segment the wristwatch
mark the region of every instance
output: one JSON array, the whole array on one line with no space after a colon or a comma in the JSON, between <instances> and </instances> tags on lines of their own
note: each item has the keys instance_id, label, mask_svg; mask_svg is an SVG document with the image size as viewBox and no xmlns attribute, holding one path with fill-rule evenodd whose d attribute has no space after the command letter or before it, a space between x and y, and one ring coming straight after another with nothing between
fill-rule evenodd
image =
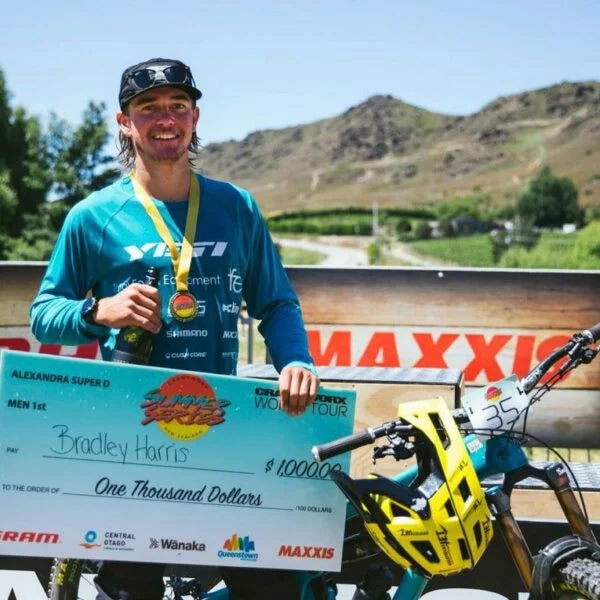
<instances>
[{"instance_id":1,"label":"wristwatch","mask_svg":"<svg viewBox=\"0 0 600 600\"><path fill-rule=\"evenodd\" d=\"M95 316L98 306L98 299L93 296L86 299L81 306L80 311L81 316L83 320L90 324L96 324L95 320Z\"/></svg>"}]
</instances>

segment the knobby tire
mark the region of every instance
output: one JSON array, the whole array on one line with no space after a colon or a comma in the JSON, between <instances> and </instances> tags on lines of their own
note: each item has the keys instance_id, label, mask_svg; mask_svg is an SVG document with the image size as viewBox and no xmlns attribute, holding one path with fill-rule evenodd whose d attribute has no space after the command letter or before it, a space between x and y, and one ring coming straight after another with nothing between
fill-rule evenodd
<instances>
[{"instance_id":1,"label":"knobby tire","mask_svg":"<svg viewBox=\"0 0 600 600\"><path fill-rule=\"evenodd\" d=\"M67 559L55 558L52 565L48 589L48 596L50 600L77 600L79 597L78 592L79 588L79 584L85 560L79 559Z\"/></svg>"},{"instance_id":2,"label":"knobby tire","mask_svg":"<svg viewBox=\"0 0 600 600\"><path fill-rule=\"evenodd\" d=\"M552 585L555 592L554 598L557 600L600 600L600 562L589 558L577 558L568 562L554 573L552 580Z\"/></svg>"}]
</instances>

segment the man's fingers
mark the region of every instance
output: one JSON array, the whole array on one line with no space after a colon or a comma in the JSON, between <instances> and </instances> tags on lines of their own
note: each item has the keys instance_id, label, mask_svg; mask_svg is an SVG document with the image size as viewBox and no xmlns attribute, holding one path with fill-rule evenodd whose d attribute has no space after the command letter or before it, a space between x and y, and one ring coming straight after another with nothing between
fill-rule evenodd
<instances>
[{"instance_id":1,"label":"man's fingers","mask_svg":"<svg viewBox=\"0 0 600 600\"><path fill-rule=\"evenodd\" d=\"M289 391L291 375L290 375L289 371L284 369L281 373L279 379L280 403L280 409L288 413L289 409Z\"/></svg>"},{"instance_id":2,"label":"man's fingers","mask_svg":"<svg viewBox=\"0 0 600 600\"><path fill-rule=\"evenodd\" d=\"M138 326L157 334L162 327L161 314L161 301L160 294L157 289L147 285L134 283L129 286L114 296L103 298L99 301L96 317L96 322L107 326L121 329L128 326Z\"/></svg>"},{"instance_id":3,"label":"man's fingers","mask_svg":"<svg viewBox=\"0 0 600 600\"><path fill-rule=\"evenodd\" d=\"M302 414L306 409L314 400L316 396L320 378L302 367L287 367L282 370L279 380L281 405L282 410L293 416Z\"/></svg>"}]
</instances>

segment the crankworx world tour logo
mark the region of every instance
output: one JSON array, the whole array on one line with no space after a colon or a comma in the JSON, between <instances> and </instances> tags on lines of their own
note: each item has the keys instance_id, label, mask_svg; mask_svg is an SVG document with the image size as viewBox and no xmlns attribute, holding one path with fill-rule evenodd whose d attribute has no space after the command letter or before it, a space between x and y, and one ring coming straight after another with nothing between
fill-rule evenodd
<instances>
[{"instance_id":1,"label":"crankworx world tour logo","mask_svg":"<svg viewBox=\"0 0 600 600\"><path fill-rule=\"evenodd\" d=\"M145 417L142 421L142 425L147 425L155 421L159 427L168 437L180 441L192 441L206 434L212 426L219 425L225 421L225 413L224 408L230 404L229 400L218 399L213 389L206 380L196 374L179 374L170 377L162 383L160 387L146 393L141 407L144 411Z\"/></svg>"}]
</instances>

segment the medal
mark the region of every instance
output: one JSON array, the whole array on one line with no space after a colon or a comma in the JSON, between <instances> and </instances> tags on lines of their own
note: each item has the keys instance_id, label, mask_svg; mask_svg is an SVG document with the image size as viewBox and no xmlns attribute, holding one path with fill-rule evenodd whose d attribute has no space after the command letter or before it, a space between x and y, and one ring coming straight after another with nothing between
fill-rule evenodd
<instances>
[{"instance_id":1,"label":"medal","mask_svg":"<svg viewBox=\"0 0 600 600\"><path fill-rule=\"evenodd\" d=\"M177 320L181 322L186 322L195 318L197 314L197 302L195 297L188 291L178 291L172 295L169 301L169 309L172 316Z\"/></svg>"},{"instance_id":2,"label":"medal","mask_svg":"<svg viewBox=\"0 0 600 600\"><path fill-rule=\"evenodd\" d=\"M188 198L189 202L184 234L181 244L181 251L178 251L177 246L167 226L148 193L143 188L136 179L134 173L131 174L131 180L135 193L154 225L157 231L169 250L175 276L176 286L176 291L169 300L169 309L172 316L180 322L190 321L196 317L198 311L196 298L188 289L188 280L192 257L193 247L200 204L200 188L196 175L191 171L190 186Z\"/></svg>"}]
</instances>

